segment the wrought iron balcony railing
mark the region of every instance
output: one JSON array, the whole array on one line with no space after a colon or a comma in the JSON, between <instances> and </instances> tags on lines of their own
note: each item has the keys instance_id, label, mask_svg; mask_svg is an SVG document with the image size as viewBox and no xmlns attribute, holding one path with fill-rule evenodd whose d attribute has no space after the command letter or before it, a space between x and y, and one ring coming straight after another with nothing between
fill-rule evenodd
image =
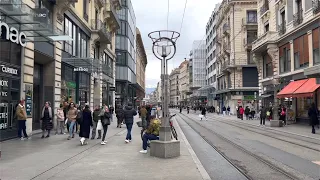
<instances>
[{"instance_id":1,"label":"wrought iron balcony railing","mask_svg":"<svg viewBox=\"0 0 320 180\"><path fill-rule=\"evenodd\" d=\"M278 25L278 31L279 35L282 35L286 33L286 22L285 20L282 24Z\"/></svg>"},{"instance_id":2,"label":"wrought iron balcony railing","mask_svg":"<svg viewBox=\"0 0 320 180\"><path fill-rule=\"evenodd\" d=\"M320 0L313 0L312 5L314 14L320 13Z\"/></svg>"},{"instance_id":3,"label":"wrought iron balcony railing","mask_svg":"<svg viewBox=\"0 0 320 180\"><path fill-rule=\"evenodd\" d=\"M296 26L302 23L303 21L303 9L301 8L299 8L298 12L293 15L293 25Z\"/></svg>"},{"instance_id":4,"label":"wrought iron balcony railing","mask_svg":"<svg viewBox=\"0 0 320 180\"><path fill-rule=\"evenodd\" d=\"M100 20L96 19L92 19L91 22L91 29L94 31L98 32L100 38L100 42L105 42L109 44L112 42L112 38L111 34L106 28L106 23L105 23Z\"/></svg>"},{"instance_id":5,"label":"wrought iron balcony railing","mask_svg":"<svg viewBox=\"0 0 320 180\"><path fill-rule=\"evenodd\" d=\"M268 3L264 3L260 8L260 15L262 15L267 11L269 10L269 4Z\"/></svg>"}]
</instances>

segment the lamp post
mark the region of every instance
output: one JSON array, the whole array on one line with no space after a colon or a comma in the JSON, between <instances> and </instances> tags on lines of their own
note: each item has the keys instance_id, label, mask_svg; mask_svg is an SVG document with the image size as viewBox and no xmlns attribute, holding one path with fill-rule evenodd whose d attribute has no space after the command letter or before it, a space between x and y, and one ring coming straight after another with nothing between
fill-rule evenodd
<instances>
[{"instance_id":1,"label":"lamp post","mask_svg":"<svg viewBox=\"0 0 320 180\"><path fill-rule=\"evenodd\" d=\"M169 122L169 117L170 117L168 105L168 74L168 60L172 59L176 52L176 42L180 35L178 32L166 30L156 31L149 33L149 37L153 42L153 48L152 46L153 53L157 59L161 60L161 84L162 96L161 100L162 106L162 114L160 132L159 131L160 141L151 141L151 148L150 155L163 158L167 158L176 157L180 155L180 141L171 141L171 130Z\"/></svg>"}]
</instances>

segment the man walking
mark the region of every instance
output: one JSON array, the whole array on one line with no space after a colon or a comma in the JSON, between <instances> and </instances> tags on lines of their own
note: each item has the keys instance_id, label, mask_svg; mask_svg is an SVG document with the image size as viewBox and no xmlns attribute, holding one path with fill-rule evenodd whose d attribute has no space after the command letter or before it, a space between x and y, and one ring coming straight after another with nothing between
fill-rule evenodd
<instances>
[{"instance_id":1,"label":"man walking","mask_svg":"<svg viewBox=\"0 0 320 180\"><path fill-rule=\"evenodd\" d=\"M127 143L131 142L132 138L131 135L132 125L133 127L134 116L138 115L137 114L136 110L133 109L132 104L130 101L126 107L125 106L124 114L124 118L127 129L127 133L125 142Z\"/></svg>"},{"instance_id":2,"label":"man walking","mask_svg":"<svg viewBox=\"0 0 320 180\"><path fill-rule=\"evenodd\" d=\"M20 100L20 101L16 109L16 115L18 122L18 137L22 140L26 139L25 138L29 139L29 138L26 132L26 124L27 116L25 106L24 107L25 102L24 100ZM21 130L23 133L24 137L22 137Z\"/></svg>"},{"instance_id":3,"label":"man walking","mask_svg":"<svg viewBox=\"0 0 320 180\"><path fill-rule=\"evenodd\" d=\"M260 111L260 126L265 126L265 120L267 115L266 111L267 113L266 107L265 109L262 105Z\"/></svg>"}]
</instances>

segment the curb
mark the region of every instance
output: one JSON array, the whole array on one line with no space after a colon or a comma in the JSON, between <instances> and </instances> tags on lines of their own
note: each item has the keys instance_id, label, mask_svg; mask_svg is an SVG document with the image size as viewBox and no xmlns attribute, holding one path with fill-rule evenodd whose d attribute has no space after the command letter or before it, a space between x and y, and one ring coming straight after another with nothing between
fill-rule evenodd
<instances>
[{"instance_id":1,"label":"curb","mask_svg":"<svg viewBox=\"0 0 320 180\"><path fill-rule=\"evenodd\" d=\"M181 137L186 145L189 152L201 175L203 180L212 180L208 173L207 172L198 158L196 154L188 141L181 128L180 127L180 126L176 119L175 120L176 128L180 133Z\"/></svg>"}]
</instances>

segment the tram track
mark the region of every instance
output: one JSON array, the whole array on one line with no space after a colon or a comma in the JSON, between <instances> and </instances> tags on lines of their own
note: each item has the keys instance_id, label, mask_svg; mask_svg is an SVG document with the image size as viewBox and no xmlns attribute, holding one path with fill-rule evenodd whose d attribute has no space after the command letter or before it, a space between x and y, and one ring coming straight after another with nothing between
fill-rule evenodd
<instances>
[{"instance_id":1,"label":"tram track","mask_svg":"<svg viewBox=\"0 0 320 180\"><path fill-rule=\"evenodd\" d=\"M229 139L198 122L183 114L178 114L178 117L184 121L198 134L216 151L234 167L246 178L251 180L256 179L263 179L262 177L258 178L254 172L255 167L250 167L248 163L253 161L254 159L261 164L255 166L265 167L263 169L270 174L277 177L275 179L288 179L295 180L302 179L291 173L284 170L277 165L271 162L248 150L234 142ZM208 137L209 135L202 131L200 132L194 125L198 126L202 128L211 134L210 139ZM241 159L240 162L236 154L242 151L241 157L247 157ZM267 166L270 169L266 169ZM223 151L227 150L228 152ZM233 155L233 151L235 154Z\"/></svg>"}]
</instances>

